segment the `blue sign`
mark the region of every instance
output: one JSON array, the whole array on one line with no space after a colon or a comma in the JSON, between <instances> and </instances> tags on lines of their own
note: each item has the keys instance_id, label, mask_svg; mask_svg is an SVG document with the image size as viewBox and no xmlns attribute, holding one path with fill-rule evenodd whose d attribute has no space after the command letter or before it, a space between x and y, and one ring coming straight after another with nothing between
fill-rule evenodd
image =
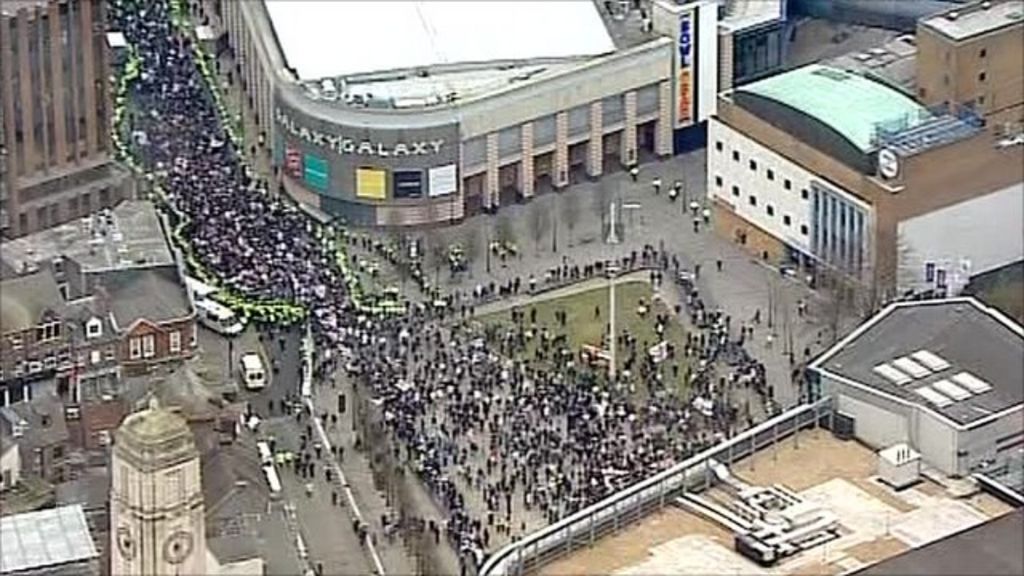
<instances>
[{"instance_id":1,"label":"blue sign","mask_svg":"<svg viewBox=\"0 0 1024 576\"><path fill-rule=\"evenodd\" d=\"M690 66L691 62L692 46L691 23L691 19L688 14L680 18L679 41L678 45L679 55L679 64L680 68L685 68Z\"/></svg>"}]
</instances>

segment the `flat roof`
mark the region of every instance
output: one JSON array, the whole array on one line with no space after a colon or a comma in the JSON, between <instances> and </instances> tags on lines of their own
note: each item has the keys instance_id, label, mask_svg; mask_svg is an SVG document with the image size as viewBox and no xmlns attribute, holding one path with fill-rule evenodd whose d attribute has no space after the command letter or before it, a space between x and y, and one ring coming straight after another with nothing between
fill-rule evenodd
<instances>
[{"instance_id":1,"label":"flat roof","mask_svg":"<svg viewBox=\"0 0 1024 576\"><path fill-rule=\"evenodd\" d=\"M155 208L151 202L140 200L125 200L108 212L103 211L16 239L5 240L0 248L0 257L16 271L23 270L25 263L38 264L60 256L73 259L86 271L172 264L174 260Z\"/></svg>"},{"instance_id":2,"label":"flat roof","mask_svg":"<svg viewBox=\"0 0 1024 576\"><path fill-rule=\"evenodd\" d=\"M1001 313L972 298L953 298L916 302L903 302L890 305L810 364L812 369L843 377L886 394L920 405L961 425L965 425L1024 403L1024 329ZM924 349L946 361L949 366L940 370L931 370L923 377L911 378L905 384L896 384L876 371L875 367L885 364L898 368L893 361L913 354ZM991 390L971 394L963 400L956 400L943 393L948 384L932 385L943 380L956 384L958 373L967 372L990 384ZM923 388L937 390L940 395L950 401L937 406L916 391Z\"/></svg>"},{"instance_id":3,"label":"flat roof","mask_svg":"<svg viewBox=\"0 0 1024 576\"><path fill-rule=\"evenodd\" d=\"M916 62L917 50L915 36L908 34L899 36L881 45L844 54L827 62L828 64L841 69L858 73L882 82L909 95L913 95L916 90L917 71Z\"/></svg>"},{"instance_id":4,"label":"flat roof","mask_svg":"<svg viewBox=\"0 0 1024 576\"><path fill-rule=\"evenodd\" d=\"M542 2L496 1L357 1L331 2L304 0L264 0L268 14L286 61L303 81L358 73L468 62L598 55L613 52L615 47L595 4L589 1L547 0Z\"/></svg>"},{"instance_id":5,"label":"flat roof","mask_svg":"<svg viewBox=\"0 0 1024 576\"><path fill-rule=\"evenodd\" d=\"M1024 575L1024 554L1021 547L1024 540L1024 511L1017 510L980 525L968 529L938 541L913 549L854 573L858 576L921 575L929 576L982 574L989 575Z\"/></svg>"},{"instance_id":6,"label":"flat roof","mask_svg":"<svg viewBox=\"0 0 1024 576\"><path fill-rule=\"evenodd\" d=\"M542 576L583 576L597 573L636 576L659 574L741 574L745 576L834 575L847 574L1008 513L1013 507L983 492L968 498L960 498L926 477L916 485L896 491L877 480L877 454L859 442L841 441L824 428L812 428L780 441L776 447L769 445L727 467L733 478L754 486L781 486L835 514L842 528L840 537L784 559L766 569L734 551L734 533L706 517L671 504L612 534L536 570ZM708 490L695 489L699 497L730 510L736 499L734 491L718 481ZM975 569L962 574L983 574ZM889 571L884 574L906 574L900 571Z\"/></svg>"},{"instance_id":7,"label":"flat roof","mask_svg":"<svg viewBox=\"0 0 1024 576\"><path fill-rule=\"evenodd\" d=\"M94 559L98 557L96 546L90 534L82 506L78 504L9 516L0 517L0 573L6 574L15 572L39 569Z\"/></svg>"},{"instance_id":8,"label":"flat roof","mask_svg":"<svg viewBox=\"0 0 1024 576\"><path fill-rule=\"evenodd\" d=\"M720 21L720 27L735 32L746 30L782 20L782 0L736 0L724 3L726 12Z\"/></svg>"},{"instance_id":9,"label":"flat roof","mask_svg":"<svg viewBox=\"0 0 1024 576\"><path fill-rule=\"evenodd\" d=\"M1024 0L1009 0L1002 2L987 2L977 3L967 6L959 6L951 10L921 20L920 23L954 40L958 41L997 30L1001 28L1024 23Z\"/></svg>"},{"instance_id":10,"label":"flat roof","mask_svg":"<svg viewBox=\"0 0 1024 576\"><path fill-rule=\"evenodd\" d=\"M877 125L903 121L910 127L927 118L927 110L910 97L898 90L860 74L821 64L812 64L739 87L736 92L770 100L797 111L835 131L864 153L872 150Z\"/></svg>"}]
</instances>

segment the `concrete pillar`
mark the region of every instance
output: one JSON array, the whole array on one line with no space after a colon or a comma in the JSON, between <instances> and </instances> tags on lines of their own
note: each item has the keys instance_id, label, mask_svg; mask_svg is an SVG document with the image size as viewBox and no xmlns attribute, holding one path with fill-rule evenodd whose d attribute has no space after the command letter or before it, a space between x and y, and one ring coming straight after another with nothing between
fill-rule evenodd
<instances>
[{"instance_id":1,"label":"concrete pillar","mask_svg":"<svg viewBox=\"0 0 1024 576\"><path fill-rule=\"evenodd\" d=\"M484 209L496 209L500 206L499 193L499 188L500 184L499 175L498 152L498 133L492 132L486 136L486 171L483 201Z\"/></svg>"},{"instance_id":2,"label":"concrete pillar","mask_svg":"<svg viewBox=\"0 0 1024 576\"><path fill-rule=\"evenodd\" d=\"M556 126L556 134L554 156L554 173L552 178L553 184L557 189L568 185L569 181L568 118L568 114L565 110L556 114L555 122Z\"/></svg>"},{"instance_id":3,"label":"concrete pillar","mask_svg":"<svg viewBox=\"0 0 1024 576\"><path fill-rule=\"evenodd\" d=\"M588 177L592 178L596 178L601 176L603 172L603 106L602 101L598 100L591 103L589 112L590 114L590 133L588 145L588 152L586 168Z\"/></svg>"},{"instance_id":4,"label":"concrete pillar","mask_svg":"<svg viewBox=\"0 0 1024 576\"><path fill-rule=\"evenodd\" d=\"M96 108L96 91L93 83L96 81L94 55L92 2L81 2L81 7L77 37L83 40L79 46L83 51L83 78L85 85L80 88L84 90L84 104L86 112L86 148L90 157L97 152L100 137L98 132Z\"/></svg>"},{"instance_id":5,"label":"concrete pillar","mask_svg":"<svg viewBox=\"0 0 1024 576\"><path fill-rule=\"evenodd\" d=\"M3 401L0 405L1 406L8 406L10 403L9 391L6 387L2 391L2 397Z\"/></svg>"},{"instance_id":6,"label":"concrete pillar","mask_svg":"<svg viewBox=\"0 0 1024 576\"><path fill-rule=\"evenodd\" d=\"M670 156L673 151L673 125L672 112L673 108L672 95L672 83L667 80L660 83L659 88L659 110L657 123L656 127L655 144L656 153L662 157Z\"/></svg>"},{"instance_id":7,"label":"concrete pillar","mask_svg":"<svg viewBox=\"0 0 1024 576\"><path fill-rule=\"evenodd\" d=\"M34 103L32 95L31 68L29 56L29 41L28 18L23 13L17 19L16 28L18 48L18 58L20 82L20 100L21 98L23 144L22 151L25 167L25 175L31 175L36 173L37 165L37 157L34 126Z\"/></svg>"},{"instance_id":8,"label":"concrete pillar","mask_svg":"<svg viewBox=\"0 0 1024 576\"><path fill-rule=\"evenodd\" d=\"M734 36L732 32L726 31L720 33L718 37L718 52L719 56L718 79L719 92L729 90L733 86L734 60L733 54L734 40Z\"/></svg>"},{"instance_id":9,"label":"concrete pillar","mask_svg":"<svg viewBox=\"0 0 1024 576\"><path fill-rule=\"evenodd\" d=\"M637 151L637 132L636 91L630 91L625 94L624 103L624 126L621 141L620 161L622 165L628 167L638 162Z\"/></svg>"},{"instance_id":10,"label":"concrete pillar","mask_svg":"<svg viewBox=\"0 0 1024 576\"><path fill-rule=\"evenodd\" d=\"M60 38L60 20L59 3L51 2L48 6L48 16L50 28L50 68L49 73L53 90L50 95L52 99L53 113L53 136L56 140L53 144L56 150L57 165L68 163L68 137L67 126L65 122L65 102L62 97L65 90L62 61L60 57L60 42L53 42L52 38ZM113 116L113 109L107 108L108 112Z\"/></svg>"},{"instance_id":11,"label":"concrete pillar","mask_svg":"<svg viewBox=\"0 0 1024 576\"><path fill-rule=\"evenodd\" d=\"M519 175L520 190L523 198L532 198L535 192L534 160L533 145L533 131L534 127L532 122L526 122L521 127L521 157Z\"/></svg>"}]
</instances>

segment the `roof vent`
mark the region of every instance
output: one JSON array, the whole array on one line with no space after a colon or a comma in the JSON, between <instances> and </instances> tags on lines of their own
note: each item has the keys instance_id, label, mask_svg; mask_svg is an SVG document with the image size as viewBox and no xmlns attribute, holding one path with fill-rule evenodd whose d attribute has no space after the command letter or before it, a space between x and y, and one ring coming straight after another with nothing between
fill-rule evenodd
<instances>
[{"instance_id":1,"label":"roof vent","mask_svg":"<svg viewBox=\"0 0 1024 576\"><path fill-rule=\"evenodd\" d=\"M987 10L991 8L991 3L990 1L986 1L981 3L981 7L983 10Z\"/></svg>"},{"instance_id":2,"label":"roof vent","mask_svg":"<svg viewBox=\"0 0 1024 576\"><path fill-rule=\"evenodd\" d=\"M954 21L958 19L959 15L959 11L952 11L945 15L946 19L950 21Z\"/></svg>"}]
</instances>

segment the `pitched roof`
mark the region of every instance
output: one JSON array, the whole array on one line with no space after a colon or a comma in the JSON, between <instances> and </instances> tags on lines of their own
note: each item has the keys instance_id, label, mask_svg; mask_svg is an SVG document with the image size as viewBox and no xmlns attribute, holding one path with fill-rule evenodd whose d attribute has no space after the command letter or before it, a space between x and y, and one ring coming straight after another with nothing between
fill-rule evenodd
<instances>
[{"instance_id":1,"label":"pitched roof","mask_svg":"<svg viewBox=\"0 0 1024 576\"><path fill-rule=\"evenodd\" d=\"M0 300L0 330L5 333L21 331L30 328L39 322L45 311L50 310L62 316L65 305L53 276L46 269L37 272L1 281L0 288L4 297Z\"/></svg>"},{"instance_id":2,"label":"pitched roof","mask_svg":"<svg viewBox=\"0 0 1024 576\"><path fill-rule=\"evenodd\" d=\"M117 270L104 273L100 282L109 300L110 308L119 329L124 330L139 320L146 320L157 323L189 316L193 311L184 287L177 277L177 272L175 268L168 266L159 268Z\"/></svg>"}]
</instances>

